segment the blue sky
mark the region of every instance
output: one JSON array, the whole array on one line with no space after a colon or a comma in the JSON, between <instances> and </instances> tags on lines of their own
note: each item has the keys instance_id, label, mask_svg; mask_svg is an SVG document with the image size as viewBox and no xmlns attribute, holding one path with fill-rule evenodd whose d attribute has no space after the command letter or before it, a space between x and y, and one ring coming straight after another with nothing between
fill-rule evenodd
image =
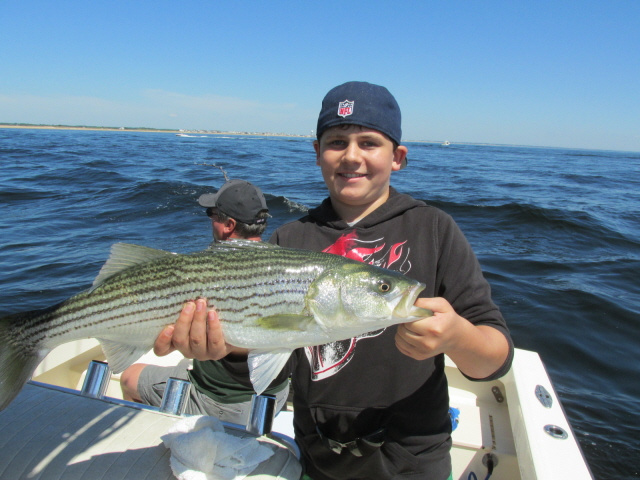
<instances>
[{"instance_id":1,"label":"blue sky","mask_svg":"<svg viewBox=\"0 0 640 480\"><path fill-rule=\"evenodd\" d=\"M640 0L583 1L571 0L525 2L509 1L294 1L105 1L3 1L0 11L0 122L193 129L308 134L314 129L322 97L331 87L349 80L363 80L384 85L395 95L403 111L403 140L492 143L640 151Z\"/></svg>"}]
</instances>

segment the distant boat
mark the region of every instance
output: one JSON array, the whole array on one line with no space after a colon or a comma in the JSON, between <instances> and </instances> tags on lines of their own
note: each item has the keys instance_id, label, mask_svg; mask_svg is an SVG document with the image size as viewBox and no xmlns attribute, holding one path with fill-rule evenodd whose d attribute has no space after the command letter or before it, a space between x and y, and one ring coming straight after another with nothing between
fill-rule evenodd
<instances>
[{"instance_id":1,"label":"distant boat","mask_svg":"<svg viewBox=\"0 0 640 480\"><path fill-rule=\"evenodd\" d=\"M451 143L447 140L448 141L445 141L440 145L445 146L449 146Z\"/></svg>"}]
</instances>

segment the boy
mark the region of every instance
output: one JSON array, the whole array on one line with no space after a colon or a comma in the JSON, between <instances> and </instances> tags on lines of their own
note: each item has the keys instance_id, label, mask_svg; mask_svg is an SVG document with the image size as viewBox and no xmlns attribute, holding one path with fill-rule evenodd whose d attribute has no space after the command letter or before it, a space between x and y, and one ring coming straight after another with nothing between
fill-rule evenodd
<instances>
[{"instance_id":1,"label":"boy","mask_svg":"<svg viewBox=\"0 0 640 480\"><path fill-rule=\"evenodd\" d=\"M386 88L363 82L349 82L332 89L324 98L317 125L316 158L330 196L306 217L278 228L270 240L282 246L331 252L405 273L428 285L415 305L432 310L435 316L327 345L298 350L293 354L294 427L307 477L316 480L341 479L389 479L393 478L446 480L451 475L451 425L448 413L448 394L443 355L447 354L467 377L488 381L504 374L509 369L514 349L504 319L490 298L490 288L468 243L450 215L396 191L390 185L391 173L406 166L407 147L401 145L401 122L399 105ZM191 318L183 314L173 330L164 331L156 342L156 352L188 349L189 340L198 339L200 355L220 358L227 350L214 313Z\"/></svg>"}]
</instances>

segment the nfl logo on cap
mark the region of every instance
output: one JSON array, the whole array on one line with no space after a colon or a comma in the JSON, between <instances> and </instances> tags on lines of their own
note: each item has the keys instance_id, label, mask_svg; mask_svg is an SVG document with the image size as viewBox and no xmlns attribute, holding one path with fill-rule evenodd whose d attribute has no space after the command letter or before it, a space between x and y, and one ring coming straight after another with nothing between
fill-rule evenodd
<instances>
[{"instance_id":1,"label":"nfl logo on cap","mask_svg":"<svg viewBox=\"0 0 640 480\"><path fill-rule=\"evenodd\" d=\"M339 101L338 116L344 117L343 118L352 114L353 112L354 101L344 100L346 101L340 102Z\"/></svg>"}]
</instances>

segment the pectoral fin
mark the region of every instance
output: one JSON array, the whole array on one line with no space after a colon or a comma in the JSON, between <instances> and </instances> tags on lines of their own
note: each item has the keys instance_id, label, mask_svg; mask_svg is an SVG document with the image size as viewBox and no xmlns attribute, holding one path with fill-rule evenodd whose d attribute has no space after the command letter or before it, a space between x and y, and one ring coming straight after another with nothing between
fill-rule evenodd
<instances>
[{"instance_id":1,"label":"pectoral fin","mask_svg":"<svg viewBox=\"0 0 640 480\"><path fill-rule=\"evenodd\" d=\"M258 395L262 393L277 376L284 367L292 354L292 350L288 349L281 349L273 351L250 351L248 358L248 364L251 381L255 391Z\"/></svg>"},{"instance_id":2,"label":"pectoral fin","mask_svg":"<svg viewBox=\"0 0 640 480\"><path fill-rule=\"evenodd\" d=\"M304 331L314 320L313 316L292 314L284 314L280 315L275 315L263 317L257 320L256 323L260 327L271 330L291 330Z\"/></svg>"},{"instance_id":3,"label":"pectoral fin","mask_svg":"<svg viewBox=\"0 0 640 480\"><path fill-rule=\"evenodd\" d=\"M149 347L134 346L103 339L98 339L105 355L110 368L115 374L120 373L139 359L143 355L147 353L150 349Z\"/></svg>"}]
</instances>

